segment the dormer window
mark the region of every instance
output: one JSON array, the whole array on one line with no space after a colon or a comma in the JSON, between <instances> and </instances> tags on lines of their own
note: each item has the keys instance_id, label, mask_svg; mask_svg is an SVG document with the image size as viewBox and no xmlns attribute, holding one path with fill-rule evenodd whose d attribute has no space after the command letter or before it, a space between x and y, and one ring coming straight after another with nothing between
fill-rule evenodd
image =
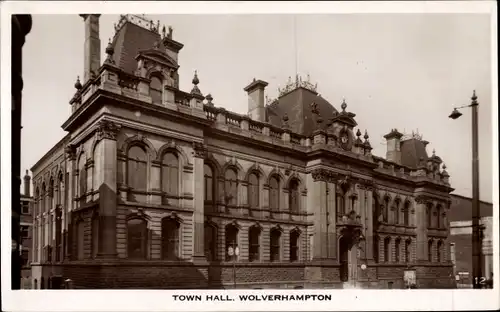
<instances>
[{"instance_id":1,"label":"dormer window","mask_svg":"<svg viewBox=\"0 0 500 312\"><path fill-rule=\"evenodd\" d=\"M151 78L150 89L150 93L152 100L153 103L162 103L162 82L158 77L154 76L152 77Z\"/></svg>"}]
</instances>

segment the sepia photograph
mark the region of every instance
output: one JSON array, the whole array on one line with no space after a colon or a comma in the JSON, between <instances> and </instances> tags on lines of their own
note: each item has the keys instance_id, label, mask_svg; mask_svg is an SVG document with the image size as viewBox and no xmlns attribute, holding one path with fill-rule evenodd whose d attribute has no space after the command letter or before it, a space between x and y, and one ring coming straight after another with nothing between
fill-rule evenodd
<instances>
[{"instance_id":1,"label":"sepia photograph","mask_svg":"<svg viewBox=\"0 0 500 312\"><path fill-rule=\"evenodd\" d=\"M204 12L193 2L169 14L169 1L159 11L109 3L101 8L85 1L71 8L71 3L40 12L10 11L2 16L2 27L11 27L1 35L11 35L9 48L2 43L2 78L10 78L11 98L2 94L2 142L11 132L12 142L2 144L2 208L4 220L12 219L10 232L2 232L2 287L27 297L62 292L75 298L80 290L168 290L165 301L183 309L209 309L206 304L238 304L234 310L254 309L244 305L269 301L320 303L319 311L348 294L368 294L370 290L400 291L403 296L417 295L422 290L440 290L449 310L461 290L489 294L491 307L498 307L498 243L498 172L497 101L496 4L484 0L481 9L467 11L475 1L463 1L467 9L393 12L334 11L309 13L265 11ZM11 310L28 311L31 303L16 303ZM8 255L8 234L12 237L11 255ZM391 310L379 302L375 309ZM11 128L4 124L9 115Z\"/></svg>"}]
</instances>

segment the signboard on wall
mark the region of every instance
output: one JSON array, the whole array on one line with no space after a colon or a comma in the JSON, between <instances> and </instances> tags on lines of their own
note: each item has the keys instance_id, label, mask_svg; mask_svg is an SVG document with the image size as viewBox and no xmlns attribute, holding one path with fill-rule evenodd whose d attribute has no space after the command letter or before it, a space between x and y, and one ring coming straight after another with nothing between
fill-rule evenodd
<instances>
[{"instance_id":1,"label":"signboard on wall","mask_svg":"<svg viewBox=\"0 0 500 312\"><path fill-rule=\"evenodd\" d=\"M406 287L410 288L416 286L416 271L412 269L408 269L404 271L404 282Z\"/></svg>"}]
</instances>

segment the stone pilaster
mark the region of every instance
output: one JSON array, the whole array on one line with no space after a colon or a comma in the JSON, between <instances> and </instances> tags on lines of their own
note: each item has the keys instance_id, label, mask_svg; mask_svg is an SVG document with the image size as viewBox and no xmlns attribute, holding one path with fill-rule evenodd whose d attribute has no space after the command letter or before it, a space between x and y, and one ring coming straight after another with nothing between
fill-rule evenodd
<instances>
[{"instance_id":1,"label":"stone pilaster","mask_svg":"<svg viewBox=\"0 0 500 312\"><path fill-rule=\"evenodd\" d=\"M192 189L194 201L194 213L193 217L194 229L194 240L193 261L206 261L204 249L204 169L205 147L200 143L194 143L193 145L194 155L193 159L194 167L194 178L192 182Z\"/></svg>"},{"instance_id":2,"label":"stone pilaster","mask_svg":"<svg viewBox=\"0 0 500 312\"><path fill-rule=\"evenodd\" d=\"M327 238L328 236L327 243L327 258L332 259L337 259L337 245L336 222L336 184L328 181L327 186L328 190L327 199Z\"/></svg>"},{"instance_id":3,"label":"stone pilaster","mask_svg":"<svg viewBox=\"0 0 500 312\"><path fill-rule=\"evenodd\" d=\"M101 173L100 185L95 185L93 188L99 192L99 220L98 257L103 258L113 258L117 256L116 243L116 225L117 203L117 135L121 127L107 120L103 120L98 123L97 130L97 140L101 141L101 160L97 171Z\"/></svg>"},{"instance_id":4,"label":"stone pilaster","mask_svg":"<svg viewBox=\"0 0 500 312\"><path fill-rule=\"evenodd\" d=\"M313 213L314 231L314 245L312 250L313 260L320 260L328 258L328 234L327 223L328 219L327 212L327 183L322 175L317 170L311 174L310 187L308 184L308 189L310 190L309 205L311 208Z\"/></svg>"},{"instance_id":5,"label":"stone pilaster","mask_svg":"<svg viewBox=\"0 0 500 312\"><path fill-rule=\"evenodd\" d=\"M416 258L417 262L426 261L428 260L427 253L428 248L427 243L427 232L426 211L428 202L425 198L421 197L416 197L416 207L415 211L416 219L415 217L417 231L416 252Z\"/></svg>"}]
</instances>

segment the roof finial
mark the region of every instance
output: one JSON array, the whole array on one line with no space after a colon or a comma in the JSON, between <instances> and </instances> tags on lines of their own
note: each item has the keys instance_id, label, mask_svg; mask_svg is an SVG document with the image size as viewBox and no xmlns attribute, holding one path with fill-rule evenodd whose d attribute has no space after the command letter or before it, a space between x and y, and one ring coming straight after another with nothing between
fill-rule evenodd
<instances>
[{"instance_id":1,"label":"roof finial","mask_svg":"<svg viewBox=\"0 0 500 312\"><path fill-rule=\"evenodd\" d=\"M213 106L214 104L212 103L213 99L212 95L210 93L205 97L207 101L207 105Z\"/></svg>"},{"instance_id":2,"label":"roof finial","mask_svg":"<svg viewBox=\"0 0 500 312\"><path fill-rule=\"evenodd\" d=\"M168 29L169 30L167 38L168 37L170 39L172 39L173 35L173 30L172 26L169 26Z\"/></svg>"},{"instance_id":3,"label":"roof finial","mask_svg":"<svg viewBox=\"0 0 500 312\"><path fill-rule=\"evenodd\" d=\"M369 134L368 136L367 130L365 130L364 139L367 140L369 139Z\"/></svg>"},{"instance_id":4,"label":"roof finial","mask_svg":"<svg viewBox=\"0 0 500 312\"><path fill-rule=\"evenodd\" d=\"M194 75L192 82L195 86L199 84L199 79L197 74L197 70L195 70Z\"/></svg>"},{"instance_id":5,"label":"roof finial","mask_svg":"<svg viewBox=\"0 0 500 312\"><path fill-rule=\"evenodd\" d=\"M157 34L160 30L160 22L161 21L157 20L157 25L156 30Z\"/></svg>"},{"instance_id":6,"label":"roof finial","mask_svg":"<svg viewBox=\"0 0 500 312\"><path fill-rule=\"evenodd\" d=\"M433 152L433 156L435 156L435 150L434 148L432 154Z\"/></svg>"},{"instance_id":7,"label":"roof finial","mask_svg":"<svg viewBox=\"0 0 500 312\"><path fill-rule=\"evenodd\" d=\"M77 76L77 79L74 85L74 86L78 91L82 89L82 85L80 81L79 76Z\"/></svg>"},{"instance_id":8,"label":"roof finial","mask_svg":"<svg viewBox=\"0 0 500 312\"><path fill-rule=\"evenodd\" d=\"M163 25L162 30L162 37L165 38L166 34L166 29L165 25Z\"/></svg>"},{"instance_id":9,"label":"roof finial","mask_svg":"<svg viewBox=\"0 0 500 312\"><path fill-rule=\"evenodd\" d=\"M446 170L447 167L445 163L443 163L442 168L444 170Z\"/></svg>"},{"instance_id":10,"label":"roof finial","mask_svg":"<svg viewBox=\"0 0 500 312\"><path fill-rule=\"evenodd\" d=\"M111 39L109 39L108 42L108 44L105 51L107 55L106 63L114 63L114 61L112 57L114 53L114 49L111 42Z\"/></svg>"},{"instance_id":11,"label":"roof finial","mask_svg":"<svg viewBox=\"0 0 500 312\"><path fill-rule=\"evenodd\" d=\"M346 101L345 103L345 99L343 96L343 101L341 105L342 110L344 113L347 106Z\"/></svg>"},{"instance_id":12,"label":"roof finial","mask_svg":"<svg viewBox=\"0 0 500 312\"><path fill-rule=\"evenodd\" d=\"M359 128L358 127L356 134L357 137L359 138L362 134Z\"/></svg>"}]
</instances>

